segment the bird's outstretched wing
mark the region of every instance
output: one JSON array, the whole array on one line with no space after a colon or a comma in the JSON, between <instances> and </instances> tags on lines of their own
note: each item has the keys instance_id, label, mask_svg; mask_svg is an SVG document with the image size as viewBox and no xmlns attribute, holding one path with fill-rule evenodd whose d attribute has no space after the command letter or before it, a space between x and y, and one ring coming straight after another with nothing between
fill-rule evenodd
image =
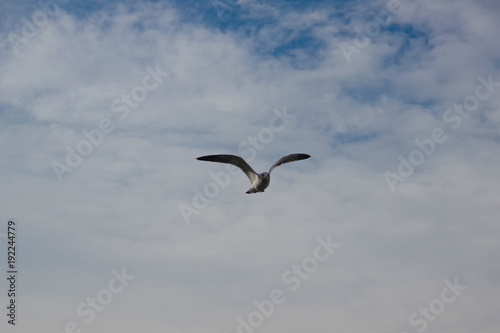
<instances>
[{"instance_id":1,"label":"bird's outstretched wing","mask_svg":"<svg viewBox=\"0 0 500 333\"><path fill-rule=\"evenodd\" d=\"M258 178L257 174L248 164L244 159L238 156L221 154L222 155L209 155L196 158L198 160L215 162L231 164L241 169L247 176L252 183Z\"/></svg>"},{"instance_id":2,"label":"bird's outstretched wing","mask_svg":"<svg viewBox=\"0 0 500 333\"><path fill-rule=\"evenodd\" d=\"M311 157L310 155L301 153L294 153L296 154L291 154L283 157L278 160L269 170L269 173L272 173L271 172L274 168L283 164L295 161L306 159Z\"/></svg>"}]
</instances>

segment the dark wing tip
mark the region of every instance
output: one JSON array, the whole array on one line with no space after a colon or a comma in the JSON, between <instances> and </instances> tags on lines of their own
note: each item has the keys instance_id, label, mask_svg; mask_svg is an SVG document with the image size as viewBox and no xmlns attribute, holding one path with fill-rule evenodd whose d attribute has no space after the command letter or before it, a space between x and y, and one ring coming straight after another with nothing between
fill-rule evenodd
<instances>
[{"instance_id":1,"label":"dark wing tip","mask_svg":"<svg viewBox=\"0 0 500 333\"><path fill-rule=\"evenodd\" d=\"M293 160L298 161L296 160L301 160L310 158L311 156L309 154L301 153L295 153L297 154L292 154L293 158Z\"/></svg>"},{"instance_id":2,"label":"dark wing tip","mask_svg":"<svg viewBox=\"0 0 500 333\"><path fill-rule=\"evenodd\" d=\"M213 161L218 159L216 158L220 155L207 155L205 156L198 157L195 159L199 160L206 161Z\"/></svg>"}]
</instances>

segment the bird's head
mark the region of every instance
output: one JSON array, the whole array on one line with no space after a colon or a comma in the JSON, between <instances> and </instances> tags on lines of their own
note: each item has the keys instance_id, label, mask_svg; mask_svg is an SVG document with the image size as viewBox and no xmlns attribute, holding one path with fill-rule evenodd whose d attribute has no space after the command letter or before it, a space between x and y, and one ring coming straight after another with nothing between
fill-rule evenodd
<instances>
[{"instance_id":1,"label":"bird's head","mask_svg":"<svg viewBox=\"0 0 500 333\"><path fill-rule=\"evenodd\" d=\"M269 173L267 172L262 172L260 175L261 178L265 179L269 179L270 177Z\"/></svg>"}]
</instances>

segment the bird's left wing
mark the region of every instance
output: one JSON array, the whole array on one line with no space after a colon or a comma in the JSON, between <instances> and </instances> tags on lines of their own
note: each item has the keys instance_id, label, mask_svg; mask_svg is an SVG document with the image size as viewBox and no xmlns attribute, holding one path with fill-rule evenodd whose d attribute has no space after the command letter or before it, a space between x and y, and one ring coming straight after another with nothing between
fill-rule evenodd
<instances>
[{"instance_id":1,"label":"bird's left wing","mask_svg":"<svg viewBox=\"0 0 500 333\"><path fill-rule=\"evenodd\" d=\"M270 168L269 173L276 167L286 163L289 163L295 161L306 159L311 157L310 155L301 153L294 153L296 154L291 154L283 157L281 158Z\"/></svg>"}]
</instances>

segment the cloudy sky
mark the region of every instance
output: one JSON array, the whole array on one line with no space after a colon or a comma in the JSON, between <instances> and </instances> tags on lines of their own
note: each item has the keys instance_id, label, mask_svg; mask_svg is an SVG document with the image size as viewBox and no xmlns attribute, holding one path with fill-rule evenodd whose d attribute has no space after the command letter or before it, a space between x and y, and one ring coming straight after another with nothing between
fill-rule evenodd
<instances>
[{"instance_id":1,"label":"cloudy sky","mask_svg":"<svg viewBox=\"0 0 500 333\"><path fill-rule=\"evenodd\" d=\"M4 2L0 5L0 173L0 242L2 332L203 332L216 333L291 332L498 332L500 299L499 167L500 163L500 6L496 0L268 1L249 0L183 1L122 1L44 0ZM258 172L267 170L280 156L298 151L313 157L274 169L270 187L263 193L245 195L250 186L246 176L220 164L197 161L196 156L222 153L243 155ZM17 263L16 327L8 324L7 221L16 221Z\"/></svg>"}]
</instances>

